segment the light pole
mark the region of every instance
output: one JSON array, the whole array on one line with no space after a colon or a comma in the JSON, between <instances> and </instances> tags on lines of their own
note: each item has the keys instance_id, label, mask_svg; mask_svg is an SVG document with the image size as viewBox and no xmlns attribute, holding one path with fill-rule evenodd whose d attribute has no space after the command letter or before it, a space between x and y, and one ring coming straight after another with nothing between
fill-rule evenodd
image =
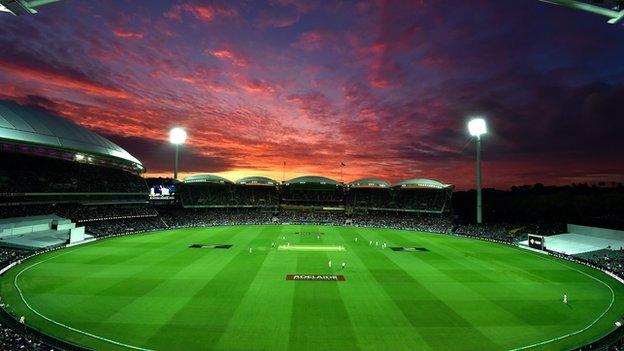
<instances>
[{"instance_id":1,"label":"light pole","mask_svg":"<svg viewBox=\"0 0 624 351\"><path fill-rule=\"evenodd\" d=\"M179 146L184 143L187 137L187 132L183 129L178 127L174 127L176 128L171 129L169 133L170 142L175 145L175 150L174 173L174 179L178 178L179 151Z\"/></svg>"},{"instance_id":2,"label":"light pole","mask_svg":"<svg viewBox=\"0 0 624 351\"><path fill-rule=\"evenodd\" d=\"M468 128L470 135L476 137L476 167L477 189L477 223L480 224L482 223L482 214L481 173L481 135L487 133L487 126L485 120L481 118L475 118L470 120L468 124Z\"/></svg>"}]
</instances>

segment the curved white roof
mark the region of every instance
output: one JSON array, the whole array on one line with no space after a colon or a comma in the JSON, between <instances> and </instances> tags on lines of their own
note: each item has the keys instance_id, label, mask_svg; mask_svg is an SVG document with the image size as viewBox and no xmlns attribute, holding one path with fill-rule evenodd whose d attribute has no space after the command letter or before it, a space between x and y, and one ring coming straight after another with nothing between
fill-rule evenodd
<instances>
[{"instance_id":1,"label":"curved white roof","mask_svg":"<svg viewBox=\"0 0 624 351\"><path fill-rule=\"evenodd\" d=\"M300 176L302 177L297 177L289 180L285 182L285 185L300 184L304 184L308 183L311 184L334 185L341 185L341 183L333 179L321 176Z\"/></svg>"},{"instance_id":2,"label":"curved white roof","mask_svg":"<svg viewBox=\"0 0 624 351\"><path fill-rule=\"evenodd\" d=\"M185 177L183 181L185 183L208 183L229 184L233 184L233 182L223 177L217 175L200 173L202 174L196 174L189 176Z\"/></svg>"},{"instance_id":3,"label":"curved white roof","mask_svg":"<svg viewBox=\"0 0 624 351\"><path fill-rule=\"evenodd\" d=\"M416 187L437 188L445 188L452 187L452 185L442 183L436 180L420 178L421 179L410 179L401 181L392 185L394 187Z\"/></svg>"},{"instance_id":4,"label":"curved white roof","mask_svg":"<svg viewBox=\"0 0 624 351\"><path fill-rule=\"evenodd\" d=\"M64 118L52 114L42 109L24 106L8 101L0 100L0 141L9 141L15 143L24 143L59 149L81 152L121 159L142 166L141 162L116 144L105 138Z\"/></svg>"}]
</instances>

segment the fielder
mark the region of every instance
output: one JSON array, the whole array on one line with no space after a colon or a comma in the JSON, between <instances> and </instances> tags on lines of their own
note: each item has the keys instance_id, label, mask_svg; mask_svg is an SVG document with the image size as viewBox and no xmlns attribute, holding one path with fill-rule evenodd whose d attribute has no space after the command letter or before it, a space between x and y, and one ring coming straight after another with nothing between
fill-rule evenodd
<instances>
[{"instance_id":1,"label":"fielder","mask_svg":"<svg viewBox=\"0 0 624 351\"><path fill-rule=\"evenodd\" d=\"M568 298L567 293L564 292L563 297L563 303L566 304L568 303Z\"/></svg>"},{"instance_id":2,"label":"fielder","mask_svg":"<svg viewBox=\"0 0 624 351\"><path fill-rule=\"evenodd\" d=\"M332 268L332 261L330 260L329 259L328 264L329 268Z\"/></svg>"}]
</instances>

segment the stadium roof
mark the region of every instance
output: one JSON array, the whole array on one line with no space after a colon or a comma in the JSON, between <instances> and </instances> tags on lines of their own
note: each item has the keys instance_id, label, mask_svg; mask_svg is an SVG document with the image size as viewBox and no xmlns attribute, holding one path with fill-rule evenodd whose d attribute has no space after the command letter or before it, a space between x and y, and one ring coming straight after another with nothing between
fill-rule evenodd
<instances>
[{"instance_id":1,"label":"stadium roof","mask_svg":"<svg viewBox=\"0 0 624 351\"><path fill-rule=\"evenodd\" d=\"M228 184L233 184L233 182L225 178L216 175L208 174L197 174L195 175L189 176L183 179L184 183L207 183Z\"/></svg>"},{"instance_id":2,"label":"stadium roof","mask_svg":"<svg viewBox=\"0 0 624 351\"><path fill-rule=\"evenodd\" d=\"M436 188L440 189L445 188L452 187L452 185L442 183L438 181L429 179L409 179L407 180L401 181L392 185L393 187L410 188Z\"/></svg>"},{"instance_id":3,"label":"stadium roof","mask_svg":"<svg viewBox=\"0 0 624 351\"><path fill-rule=\"evenodd\" d=\"M256 185L276 185L279 183L278 182L270 178L258 176L252 176L250 177L245 177L240 179L236 181L237 184Z\"/></svg>"},{"instance_id":4,"label":"stadium roof","mask_svg":"<svg viewBox=\"0 0 624 351\"><path fill-rule=\"evenodd\" d=\"M333 185L341 185L341 183L335 180L328 178L320 176L304 176L295 178L289 180L284 183L285 185L298 184L310 184Z\"/></svg>"},{"instance_id":5,"label":"stadium roof","mask_svg":"<svg viewBox=\"0 0 624 351\"><path fill-rule=\"evenodd\" d=\"M91 154L114 158L143 168L141 162L116 144L105 138L64 118L52 114L42 109L24 106L8 101L0 100L0 141L6 141L19 144L27 144L75 152Z\"/></svg>"},{"instance_id":6,"label":"stadium roof","mask_svg":"<svg viewBox=\"0 0 624 351\"><path fill-rule=\"evenodd\" d=\"M57 2L62 0L0 0L0 11L9 12L15 15L35 14L39 11L36 10L41 6Z\"/></svg>"},{"instance_id":7,"label":"stadium roof","mask_svg":"<svg viewBox=\"0 0 624 351\"><path fill-rule=\"evenodd\" d=\"M359 179L351 182L347 184L348 187L355 188L386 188L390 187L390 183L386 181L380 179L366 178L362 178L364 179Z\"/></svg>"}]
</instances>

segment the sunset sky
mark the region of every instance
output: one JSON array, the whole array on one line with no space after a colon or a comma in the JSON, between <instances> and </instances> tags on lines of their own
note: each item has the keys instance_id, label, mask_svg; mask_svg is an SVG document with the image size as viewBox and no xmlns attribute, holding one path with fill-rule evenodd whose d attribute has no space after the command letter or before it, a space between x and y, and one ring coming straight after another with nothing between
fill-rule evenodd
<instances>
[{"instance_id":1,"label":"sunset sky","mask_svg":"<svg viewBox=\"0 0 624 351\"><path fill-rule=\"evenodd\" d=\"M106 136L140 159L148 169L147 176L172 174L173 148L167 141L167 131L174 126L184 126L190 135L181 155L181 176L200 172L221 174L233 180L246 175L263 175L282 180L282 164L286 161L286 178L315 173L340 180L340 165L343 161L344 182L367 176L394 181L409 178L433 178L466 190L474 185L474 144L465 130L468 117L479 115L487 119L491 133L483 139L483 186L503 188L528 183L567 184L574 182L624 181L624 25L606 25L606 18L527 0L299 1L292 0L248 1L67 0L41 8L38 15L16 17L0 12L0 98L42 106Z\"/></svg>"}]
</instances>

